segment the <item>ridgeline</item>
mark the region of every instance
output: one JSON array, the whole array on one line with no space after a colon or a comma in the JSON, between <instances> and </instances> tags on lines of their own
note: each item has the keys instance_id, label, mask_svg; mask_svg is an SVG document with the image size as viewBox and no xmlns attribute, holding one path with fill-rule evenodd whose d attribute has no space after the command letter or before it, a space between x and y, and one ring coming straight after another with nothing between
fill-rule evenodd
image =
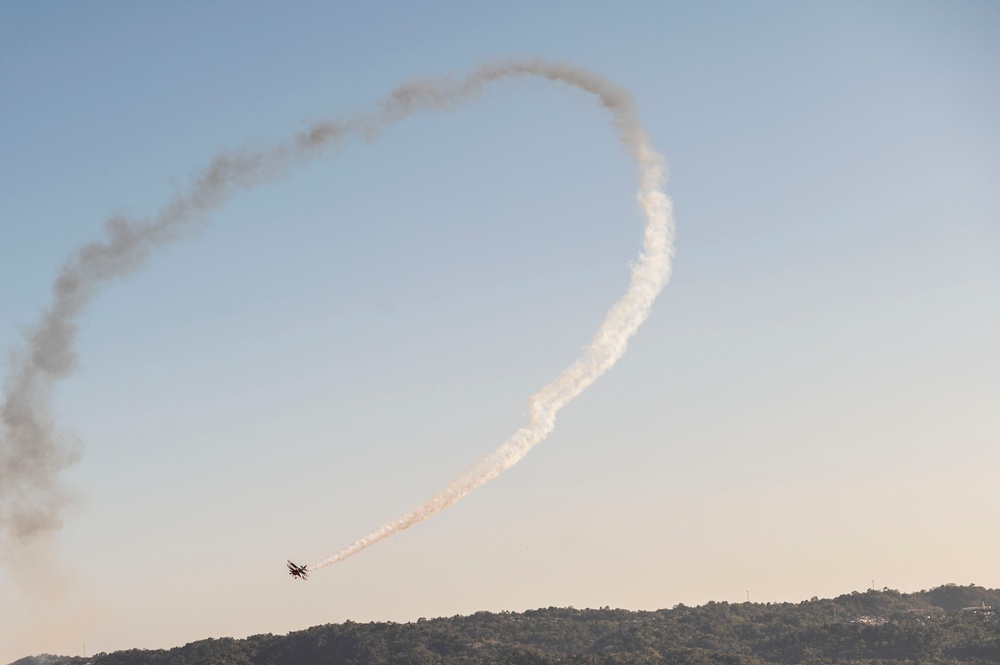
<instances>
[{"instance_id":1,"label":"ridgeline","mask_svg":"<svg viewBox=\"0 0 1000 665\"><path fill-rule=\"evenodd\" d=\"M319 626L281 636L266 634L240 639L206 639L168 650L131 650L97 654L88 658L44 655L19 659L13 665L309 665L385 663L395 665L469 665L505 663L521 665L571 665L672 663L678 665L755 665L813 663L904 665L935 663L940 665L1000 663L1000 590L973 586L948 585L906 595L888 588L796 603L710 603L697 607L681 606L655 611L555 608L420 620L413 623L345 623Z\"/></svg>"}]
</instances>

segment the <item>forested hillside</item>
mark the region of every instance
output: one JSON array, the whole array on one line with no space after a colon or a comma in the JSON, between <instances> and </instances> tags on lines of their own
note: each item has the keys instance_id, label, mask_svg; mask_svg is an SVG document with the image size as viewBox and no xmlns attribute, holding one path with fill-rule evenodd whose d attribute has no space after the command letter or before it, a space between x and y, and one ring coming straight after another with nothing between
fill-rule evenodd
<instances>
[{"instance_id":1,"label":"forested hillside","mask_svg":"<svg viewBox=\"0 0 1000 665\"><path fill-rule=\"evenodd\" d=\"M644 612L610 609L549 608L516 613L488 613L424 620L411 623L347 623L315 627L283 636L259 635L243 639L209 639L168 650L133 650L82 657L37 656L21 659L12 665L297 665L385 663L398 664L474 664L485 663L549 664L654 663L748 665L807 663L900 663L1000 663L1000 610L1000 591L980 587L950 585L907 595L887 589L795 603L717 603Z\"/></svg>"}]
</instances>

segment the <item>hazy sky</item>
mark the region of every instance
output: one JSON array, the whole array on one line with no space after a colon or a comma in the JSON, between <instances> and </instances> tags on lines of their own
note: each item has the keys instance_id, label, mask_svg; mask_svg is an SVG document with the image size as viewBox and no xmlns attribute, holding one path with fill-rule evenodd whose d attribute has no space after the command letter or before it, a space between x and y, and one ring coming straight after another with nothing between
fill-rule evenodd
<instances>
[{"instance_id":1,"label":"hazy sky","mask_svg":"<svg viewBox=\"0 0 1000 665\"><path fill-rule=\"evenodd\" d=\"M81 441L84 456L61 480L79 496L53 546L58 564L0 569L0 663L39 651L62 654L173 646L209 636L281 633L327 622L389 620L553 606L650 609L717 600L793 601L886 586L909 592L950 582L1000 585L1000 122L1000 7L992 3L545 3L294 3L59 3L0 3L0 341L4 364L49 302L53 277L74 248L99 237L107 216L152 214L219 151L282 140L312 121L363 108L407 78L465 72L485 59L535 54L592 68L631 89L653 142L668 158L679 233L674 277L619 365L561 413L556 432L517 466L444 513L300 583L287 577L284 561L316 562L425 499L524 423L528 396L570 364L624 288L641 242L634 173L604 112L583 94L539 81L504 81L453 112L419 115L392 128L377 143L348 142L339 153L237 197L200 230L156 255L144 270L104 290L81 321L78 370L54 392L53 409L63 436Z\"/></svg>"}]
</instances>

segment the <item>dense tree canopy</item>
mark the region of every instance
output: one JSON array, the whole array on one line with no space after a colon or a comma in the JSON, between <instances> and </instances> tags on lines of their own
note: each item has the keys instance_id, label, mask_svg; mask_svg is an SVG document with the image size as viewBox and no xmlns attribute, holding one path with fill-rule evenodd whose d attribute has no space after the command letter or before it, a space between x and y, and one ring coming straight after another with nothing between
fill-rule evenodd
<instances>
[{"instance_id":1,"label":"dense tree canopy","mask_svg":"<svg viewBox=\"0 0 1000 665\"><path fill-rule=\"evenodd\" d=\"M674 663L681 665L757 665L803 663L909 665L918 663L971 664L1000 663L1000 610L1000 591L973 586L948 585L910 595L887 589L799 603L710 603L700 607L679 606L653 612L636 612L609 608L597 609L549 608L516 613L484 613L406 623L346 623L320 626L282 636L259 635L240 640L229 638L203 640L169 650L133 650L98 654L90 658L43 656L23 658L12 665L309 665L384 663L394 665L475 665L480 663L541 664L559 663L576 665Z\"/></svg>"}]
</instances>

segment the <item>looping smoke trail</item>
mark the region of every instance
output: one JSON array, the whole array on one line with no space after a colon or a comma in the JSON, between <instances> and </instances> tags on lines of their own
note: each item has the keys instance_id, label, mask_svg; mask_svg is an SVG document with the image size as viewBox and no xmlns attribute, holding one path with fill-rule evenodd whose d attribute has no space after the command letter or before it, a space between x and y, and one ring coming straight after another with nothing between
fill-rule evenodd
<instances>
[{"instance_id":1,"label":"looping smoke trail","mask_svg":"<svg viewBox=\"0 0 1000 665\"><path fill-rule=\"evenodd\" d=\"M628 341L649 314L653 302L670 277L674 230L671 201L661 190L665 177L663 157L654 150L636 115L633 100L627 92L599 75L581 68L539 60L507 62L484 66L460 82L412 82L396 89L383 105L383 117L393 120L408 115L415 107L442 108L457 104L478 93L484 83L519 75L539 76L579 88L596 96L600 104L610 111L621 142L638 164L639 189L637 198L647 220L643 236L643 248L632 270L630 284L624 296L613 305L581 357L552 382L530 397L530 420L492 453L467 470L421 505L354 542L327 559L308 566L307 570L315 570L343 560L380 541L442 511L518 462L553 430L557 413L618 361L625 352Z\"/></svg>"},{"instance_id":2,"label":"looping smoke trail","mask_svg":"<svg viewBox=\"0 0 1000 665\"><path fill-rule=\"evenodd\" d=\"M36 325L27 331L25 347L13 353L0 410L0 545L25 544L58 530L69 494L57 483L58 474L76 460L76 449L58 437L48 409L48 396L55 382L69 375L76 366L75 343L79 318L103 285L141 269L155 250L197 227L211 210L227 202L236 193L274 179L340 145L349 136L374 141L385 128L417 112L449 109L475 98L487 82L529 74L576 87L590 93L611 112L620 140L639 165L639 201L647 218L642 250L626 295L612 308L584 355L558 378L531 398L531 421L490 455L420 507L381 528L312 568L321 567L342 559L441 510L511 466L552 430L557 412L617 361L669 276L673 232L670 200L659 190L665 178L662 157L655 152L636 117L630 94L597 74L581 68L539 59L517 59L482 66L462 79L417 80L400 86L378 104L377 111L315 122L285 142L262 149L219 153L185 190L177 194L148 219L115 216L105 222L105 239L81 246L62 267L53 285L53 300Z\"/></svg>"}]
</instances>

